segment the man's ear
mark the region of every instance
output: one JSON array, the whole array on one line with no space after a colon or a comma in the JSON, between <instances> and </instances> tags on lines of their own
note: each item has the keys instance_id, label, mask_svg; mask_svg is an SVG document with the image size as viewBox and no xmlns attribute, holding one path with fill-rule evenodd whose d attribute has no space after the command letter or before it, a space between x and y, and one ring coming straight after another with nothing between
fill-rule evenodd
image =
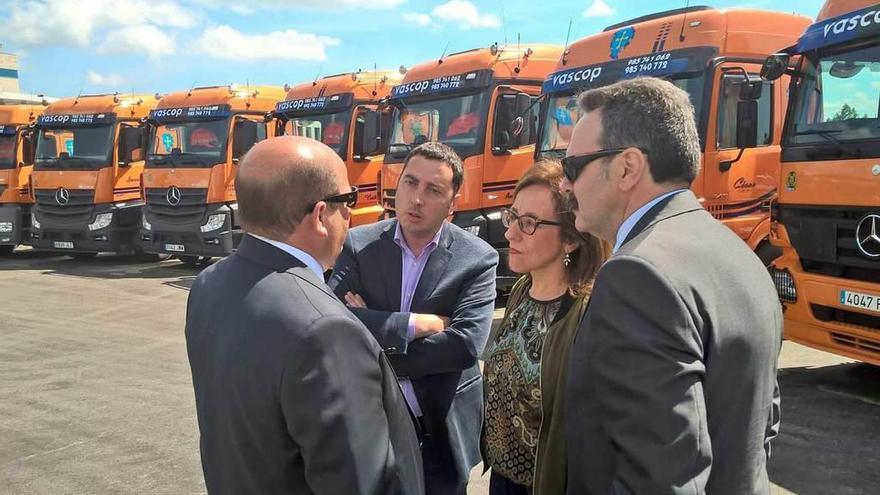
<instances>
[{"instance_id":1,"label":"man's ear","mask_svg":"<svg viewBox=\"0 0 880 495\"><path fill-rule=\"evenodd\" d=\"M620 176L619 185L620 189L624 191L630 191L644 179L651 179L649 164L646 156L643 152L636 148L627 148L619 157Z\"/></svg>"},{"instance_id":2,"label":"man's ear","mask_svg":"<svg viewBox=\"0 0 880 495\"><path fill-rule=\"evenodd\" d=\"M323 201L319 201L310 213L304 218L303 223L304 224L308 225L308 228L321 237L328 237L328 231L324 222L325 220L325 216L329 213L328 210L327 203Z\"/></svg>"},{"instance_id":3,"label":"man's ear","mask_svg":"<svg viewBox=\"0 0 880 495\"><path fill-rule=\"evenodd\" d=\"M453 197L451 202L449 211L449 215L453 215L457 207L458 202L461 196L461 192L456 192Z\"/></svg>"}]
</instances>

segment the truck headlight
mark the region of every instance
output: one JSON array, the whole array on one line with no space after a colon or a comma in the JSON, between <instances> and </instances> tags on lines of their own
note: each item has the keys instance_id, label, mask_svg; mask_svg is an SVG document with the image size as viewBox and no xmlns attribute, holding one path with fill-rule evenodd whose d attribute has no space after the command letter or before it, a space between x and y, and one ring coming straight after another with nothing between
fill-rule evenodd
<instances>
[{"instance_id":1,"label":"truck headlight","mask_svg":"<svg viewBox=\"0 0 880 495\"><path fill-rule=\"evenodd\" d=\"M217 230L223 226L225 222L225 214L214 214L209 216L208 220L205 224L200 227L201 232L205 233Z\"/></svg>"},{"instance_id":2,"label":"truck headlight","mask_svg":"<svg viewBox=\"0 0 880 495\"><path fill-rule=\"evenodd\" d=\"M152 228L151 223L147 220L145 215L142 215L142 226L144 230L152 230Z\"/></svg>"},{"instance_id":3,"label":"truck headlight","mask_svg":"<svg viewBox=\"0 0 880 495\"><path fill-rule=\"evenodd\" d=\"M112 213L99 213L96 217L94 222L88 225L89 230L92 231L101 229L105 228L111 224L112 220Z\"/></svg>"},{"instance_id":4,"label":"truck headlight","mask_svg":"<svg viewBox=\"0 0 880 495\"><path fill-rule=\"evenodd\" d=\"M13 223L11 222L0 222L0 233L11 233L13 230Z\"/></svg>"},{"instance_id":5,"label":"truck headlight","mask_svg":"<svg viewBox=\"0 0 880 495\"><path fill-rule=\"evenodd\" d=\"M33 228L39 229L41 228L41 224L40 223L36 218L34 213L32 211L31 216L31 224Z\"/></svg>"},{"instance_id":6,"label":"truck headlight","mask_svg":"<svg viewBox=\"0 0 880 495\"><path fill-rule=\"evenodd\" d=\"M797 303L797 290L795 282L791 274L787 270L781 269L771 266L769 270L775 284L780 301L784 303Z\"/></svg>"}]
</instances>

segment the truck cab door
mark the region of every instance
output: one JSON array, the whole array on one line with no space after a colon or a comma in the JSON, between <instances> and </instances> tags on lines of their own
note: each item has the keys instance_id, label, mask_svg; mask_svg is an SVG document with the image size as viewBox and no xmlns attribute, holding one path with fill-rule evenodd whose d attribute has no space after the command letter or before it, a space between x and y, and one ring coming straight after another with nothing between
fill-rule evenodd
<instances>
[{"instance_id":1,"label":"truck cab door","mask_svg":"<svg viewBox=\"0 0 880 495\"><path fill-rule=\"evenodd\" d=\"M537 135L538 117L537 92L539 88L524 86L520 87L498 87L493 97L487 129L486 149L483 167L481 207L490 208L506 206L512 204L514 188L521 175L534 163L534 148Z\"/></svg>"},{"instance_id":2,"label":"truck cab door","mask_svg":"<svg viewBox=\"0 0 880 495\"><path fill-rule=\"evenodd\" d=\"M115 152L116 160L116 177L113 197L113 201L125 201L141 198L140 185L145 162L144 161L148 139L148 127L144 124L132 122L124 122L119 124L118 130L117 145Z\"/></svg>"},{"instance_id":3,"label":"truck cab door","mask_svg":"<svg viewBox=\"0 0 880 495\"><path fill-rule=\"evenodd\" d=\"M778 86L772 82L762 81L759 88L746 81L746 72L750 81L759 80L759 65L736 66L732 64L726 64L715 72L713 97L706 138L705 157L702 173L704 205L717 218L726 222L741 237L747 240L756 226L767 213L767 206L775 194L778 181L780 149L778 139L782 118L777 111ZM743 132L754 135L744 136Z\"/></svg>"}]
</instances>

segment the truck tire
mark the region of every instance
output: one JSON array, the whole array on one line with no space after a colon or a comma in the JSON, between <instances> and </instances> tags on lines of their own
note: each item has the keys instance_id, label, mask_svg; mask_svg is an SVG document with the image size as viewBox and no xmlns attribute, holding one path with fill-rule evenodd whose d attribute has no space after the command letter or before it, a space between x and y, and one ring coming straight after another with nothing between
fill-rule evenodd
<instances>
[{"instance_id":1,"label":"truck tire","mask_svg":"<svg viewBox=\"0 0 880 495\"><path fill-rule=\"evenodd\" d=\"M99 254L96 252L84 252L80 253L72 253L68 255L70 257L74 259L81 260L86 260L95 258Z\"/></svg>"},{"instance_id":2,"label":"truck tire","mask_svg":"<svg viewBox=\"0 0 880 495\"><path fill-rule=\"evenodd\" d=\"M782 253L781 248L774 246L765 240L761 242L755 251L756 254L761 260L765 267L769 267L773 261L777 259Z\"/></svg>"},{"instance_id":3,"label":"truck tire","mask_svg":"<svg viewBox=\"0 0 880 495\"><path fill-rule=\"evenodd\" d=\"M192 255L182 255L177 257L184 265L190 268L194 268L203 267L207 265L211 257L207 257Z\"/></svg>"}]
</instances>

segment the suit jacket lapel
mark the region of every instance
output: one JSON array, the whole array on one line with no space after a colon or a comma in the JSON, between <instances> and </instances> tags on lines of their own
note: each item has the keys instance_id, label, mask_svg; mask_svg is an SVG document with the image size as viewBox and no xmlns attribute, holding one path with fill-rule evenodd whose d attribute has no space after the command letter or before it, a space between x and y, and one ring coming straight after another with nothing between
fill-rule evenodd
<instances>
[{"instance_id":1,"label":"suit jacket lapel","mask_svg":"<svg viewBox=\"0 0 880 495\"><path fill-rule=\"evenodd\" d=\"M452 244L452 239L449 225L444 225L438 245L429 257L412 299L412 307L428 298L434 290L444 274L451 259L452 255L451 251L448 247Z\"/></svg>"},{"instance_id":2,"label":"suit jacket lapel","mask_svg":"<svg viewBox=\"0 0 880 495\"><path fill-rule=\"evenodd\" d=\"M378 262L381 263L384 282L385 297L384 301L389 301L389 307L384 309L390 311L399 311L401 302L402 270L402 255L401 250L394 240L394 235L397 225L396 221L389 224L389 228L384 231L380 236L382 240L381 251Z\"/></svg>"}]
</instances>

